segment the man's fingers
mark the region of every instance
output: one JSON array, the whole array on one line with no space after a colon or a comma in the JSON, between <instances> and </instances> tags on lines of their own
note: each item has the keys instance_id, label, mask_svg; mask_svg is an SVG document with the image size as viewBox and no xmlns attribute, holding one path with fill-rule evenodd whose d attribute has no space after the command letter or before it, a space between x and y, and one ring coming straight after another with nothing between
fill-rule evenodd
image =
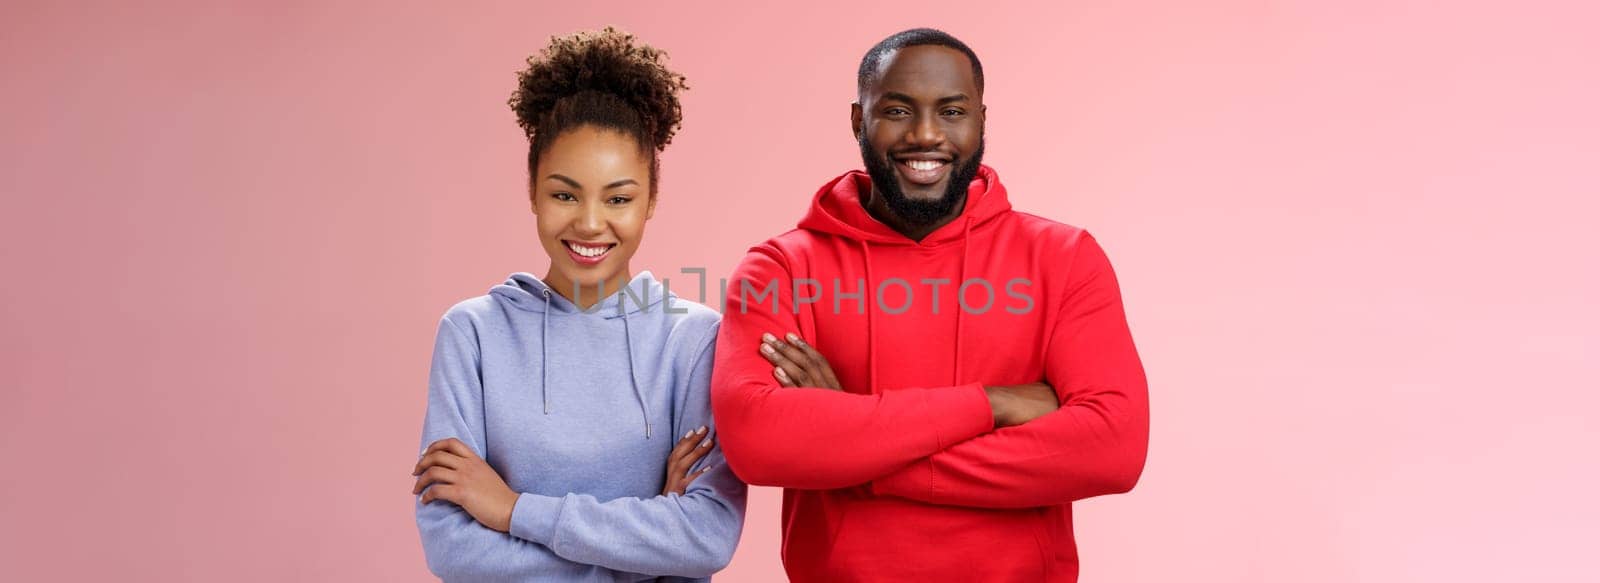
<instances>
[{"instance_id":1,"label":"man's fingers","mask_svg":"<svg viewBox=\"0 0 1600 583\"><path fill-rule=\"evenodd\" d=\"M789 376L801 386L816 387L824 380L819 370L803 350L787 342L774 339L772 344L777 354L786 360L791 366L784 366Z\"/></svg>"},{"instance_id":2,"label":"man's fingers","mask_svg":"<svg viewBox=\"0 0 1600 583\"><path fill-rule=\"evenodd\" d=\"M841 386L828 361L820 352L798 335L790 333L787 337L788 342L800 349L805 356L810 361L815 374L815 380L831 388L840 388Z\"/></svg>"},{"instance_id":3,"label":"man's fingers","mask_svg":"<svg viewBox=\"0 0 1600 583\"><path fill-rule=\"evenodd\" d=\"M774 368L774 376L779 382L781 386L794 388L798 386L793 379L789 375L783 367L779 366Z\"/></svg>"},{"instance_id":4,"label":"man's fingers","mask_svg":"<svg viewBox=\"0 0 1600 583\"><path fill-rule=\"evenodd\" d=\"M804 367L788 355L785 350L793 350L787 344L780 342L770 334L765 334L763 338L763 342L760 349L761 353L771 362L783 370L788 379L798 386L809 386L810 380Z\"/></svg>"}]
</instances>

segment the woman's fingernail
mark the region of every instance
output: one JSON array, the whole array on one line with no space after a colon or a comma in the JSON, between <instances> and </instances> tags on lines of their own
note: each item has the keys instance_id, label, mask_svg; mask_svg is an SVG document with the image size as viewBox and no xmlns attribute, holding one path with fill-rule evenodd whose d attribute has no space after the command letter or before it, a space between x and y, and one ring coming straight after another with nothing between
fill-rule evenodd
<instances>
[{"instance_id":1,"label":"woman's fingernail","mask_svg":"<svg viewBox=\"0 0 1600 583\"><path fill-rule=\"evenodd\" d=\"M774 353L773 347L769 344L764 344L760 347L762 352L769 355Z\"/></svg>"},{"instance_id":2,"label":"woman's fingernail","mask_svg":"<svg viewBox=\"0 0 1600 583\"><path fill-rule=\"evenodd\" d=\"M693 430L688 430L683 437L683 439L688 439L691 435L695 434Z\"/></svg>"},{"instance_id":3,"label":"woman's fingernail","mask_svg":"<svg viewBox=\"0 0 1600 583\"><path fill-rule=\"evenodd\" d=\"M792 343L798 344L802 343L801 338L797 335L793 333L787 334L787 339Z\"/></svg>"},{"instance_id":4,"label":"woman's fingernail","mask_svg":"<svg viewBox=\"0 0 1600 583\"><path fill-rule=\"evenodd\" d=\"M709 437L703 440L702 440L698 447L703 448L709 447L710 443L711 443L711 439Z\"/></svg>"},{"instance_id":5,"label":"woman's fingernail","mask_svg":"<svg viewBox=\"0 0 1600 583\"><path fill-rule=\"evenodd\" d=\"M779 377L785 379L789 378L786 372L783 368L779 367L775 367L775 374Z\"/></svg>"},{"instance_id":6,"label":"woman's fingernail","mask_svg":"<svg viewBox=\"0 0 1600 583\"><path fill-rule=\"evenodd\" d=\"M696 432L698 434L703 434L707 431L707 427L703 425L701 426L700 426Z\"/></svg>"},{"instance_id":7,"label":"woman's fingernail","mask_svg":"<svg viewBox=\"0 0 1600 583\"><path fill-rule=\"evenodd\" d=\"M777 341L776 337L769 333L764 333L762 337L763 341L771 343Z\"/></svg>"}]
</instances>

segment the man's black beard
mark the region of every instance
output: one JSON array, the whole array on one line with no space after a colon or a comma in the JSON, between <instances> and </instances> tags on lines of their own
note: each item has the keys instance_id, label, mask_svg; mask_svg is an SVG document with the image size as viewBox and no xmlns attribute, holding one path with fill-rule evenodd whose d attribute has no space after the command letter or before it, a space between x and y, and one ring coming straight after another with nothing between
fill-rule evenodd
<instances>
[{"instance_id":1,"label":"man's black beard","mask_svg":"<svg viewBox=\"0 0 1600 583\"><path fill-rule=\"evenodd\" d=\"M984 143L981 137L979 148L969 158L952 160L955 166L942 196L934 200L916 200L908 198L901 189L888 154L876 157L864 136L858 139L865 167L877 191L882 194L889 209L908 227L919 228L928 226L948 217L956 207L964 203L968 187L977 174L984 151Z\"/></svg>"}]
</instances>

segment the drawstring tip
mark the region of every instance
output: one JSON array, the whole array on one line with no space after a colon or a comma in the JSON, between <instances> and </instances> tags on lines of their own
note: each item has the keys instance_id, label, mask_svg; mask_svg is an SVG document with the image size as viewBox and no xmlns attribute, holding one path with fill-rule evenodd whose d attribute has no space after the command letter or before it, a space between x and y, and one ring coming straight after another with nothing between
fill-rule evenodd
<instances>
[{"instance_id":1,"label":"drawstring tip","mask_svg":"<svg viewBox=\"0 0 1600 583\"><path fill-rule=\"evenodd\" d=\"M648 440L651 436L651 424L647 423L646 426L646 437Z\"/></svg>"}]
</instances>

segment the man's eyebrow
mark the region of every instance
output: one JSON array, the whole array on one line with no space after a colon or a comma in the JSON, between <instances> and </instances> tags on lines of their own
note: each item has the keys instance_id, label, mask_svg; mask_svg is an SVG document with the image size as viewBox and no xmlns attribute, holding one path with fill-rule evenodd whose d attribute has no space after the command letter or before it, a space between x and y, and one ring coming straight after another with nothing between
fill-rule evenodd
<instances>
[{"instance_id":1,"label":"man's eyebrow","mask_svg":"<svg viewBox=\"0 0 1600 583\"><path fill-rule=\"evenodd\" d=\"M936 103L940 105L969 100L969 97L964 92L939 98ZM896 100L909 103L915 103L917 100L906 94L892 91L884 93L884 99L892 100Z\"/></svg>"},{"instance_id":2,"label":"man's eyebrow","mask_svg":"<svg viewBox=\"0 0 1600 583\"><path fill-rule=\"evenodd\" d=\"M582 187L578 182L561 174L553 173L546 177L546 179L554 179L565 183L571 187L577 189L581 189Z\"/></svg>"}]
</instances>

